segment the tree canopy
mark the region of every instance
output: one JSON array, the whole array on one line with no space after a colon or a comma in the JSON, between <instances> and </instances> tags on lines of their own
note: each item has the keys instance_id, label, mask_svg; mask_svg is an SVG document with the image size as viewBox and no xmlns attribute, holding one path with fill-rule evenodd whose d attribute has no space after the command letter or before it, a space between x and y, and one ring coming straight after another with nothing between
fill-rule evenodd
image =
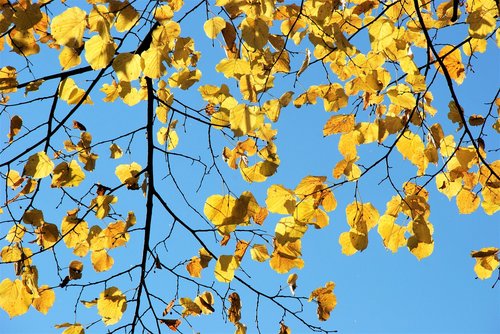
<instances>
[{"instance_id":1,"label":"tree canopy","mask_svg":"<svg viewBox=\"0 0 500 334\"><path fill-rule=\"evenodd\" d=\"M500 209L499 111L500 89L485 77L492 74L476 68L496 57L500 46L499 7L495 0L437 1L407 0L301 0L224 0L106 1L0 0L0 117L5 140L0 148L0 170L3 198L0 209L1 264L0 307L11 318L26 315L30 308L47 315L56 304L71 312L57 317L54 326L67 334L96 330L113 332L203 332L207 321L230 323L234 333L311 331L327 333L343 329L328 321L337 308L336 277L329 272L335 257L358 257L370 252L370 245L380 244L390 253L408 253L417 267L441 247L435 234L455 228L432 220L437 210L450 216L467 215L485 223L483 234L499 233L493 217ZM497 281L499 236L494 244L469 243L470 277ZM320 252L313 240L328 240L330 253ZM305 269L310 260L320 277L311 277ZM468 87L476 85L486 94L476 98ZM293 113L300 113L300 118L286 118ZM293 170L299 164L301 176ZM290 152L297 155L291 164Z\"/></svg>"}]
</instances>

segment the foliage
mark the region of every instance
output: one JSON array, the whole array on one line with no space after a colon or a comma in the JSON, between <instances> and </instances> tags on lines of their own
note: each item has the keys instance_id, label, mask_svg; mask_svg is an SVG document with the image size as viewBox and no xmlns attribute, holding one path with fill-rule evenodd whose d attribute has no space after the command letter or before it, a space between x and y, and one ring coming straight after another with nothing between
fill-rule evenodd
<instances>
[{"instance_id":1,"label":"foliage","mask_svg":"<svg viewBox=\"0 0 500 334\"><path fill-rule=\"evenodd\" d=\"M304 302L315 302L318 320L326 321L336 306L335 285L327 276L307 297L296 295L298 272L304 265L302 238L329 225L331 212L344 209L348 228L337 237L343 254L350 256L368 249L370 230L376 229L385 247L393 253L405 248L420 261L434 253L434 226L430 220L432 202L430 187L455 200L460 215L482 210L491 217L500 209L500 161L493 158L498 149L500 89L490 101L472 112L464 109L455 89L473 75L471 62L487 49L499 47L498 5L492 0L433 2L414 1L244 0L87 1L77 4L45 0L0 1L0 52L15 52L0 70L1 114L7 141L1 149L0 165L6 199L1 208L3 237L0 263L13 268L0 283L0 307L11 317L24 315L31 306L45 315L65 290L80 289L74 310L95 306L97 314L110 331L136 331L189 330L191 318L219 312L223 320L232 322L236 333L244 333L254 325L242 323L242 290L257 295L256 318L260 299L269 301L283 315L276 318L278 333L291 333L286 323L295 319L305 330L331 332L303 315ZM332 177L308 175L278 185L269 180L280 168L279 145L280 113L319 103L328 115L321 127L324 140L336 139L340 157L332 167ZM267 292L255 286L246 268L262 267L266 261L274 272L287 275L291 294ZM181 160L203 170L196 193L207 194L202 206L196 205L196 196L179 184L172 166ZM477 278L488 279L499 266L498 247L487 246L471 253ZM381 180L392 193L384 193L386 210L362 199L360 187L371 178ZM99 110L87 111L102 102L134 113L99 125ZM175 283L169 291L152 291L152 282L161 270ZM82 333L92 325L79 324L76 320L55 325L66 333ZM344 207L337 207L340 189L353 189L353 200ZM59 282L43 258L46 253L53 253ZM232 189L238 186L233 169L247 185L239 196ZM168 250L179 234L187 241L169 254ZM431 92L440 84L448 89L448 96L436 96ZM438 101L445 101L449 110L437 110ZM261 196L257 183L265 183L265 194ZM184 171L183 178L190 179L191 171Z\"/></svg>"}]
</instances>

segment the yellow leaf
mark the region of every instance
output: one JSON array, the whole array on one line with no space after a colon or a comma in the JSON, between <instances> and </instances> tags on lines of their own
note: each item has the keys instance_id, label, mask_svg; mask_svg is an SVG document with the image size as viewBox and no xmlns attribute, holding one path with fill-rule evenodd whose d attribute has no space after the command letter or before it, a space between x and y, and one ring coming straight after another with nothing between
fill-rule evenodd
<instances>
[{"instance_id":1,"label":"yellow leaf","mask_svg":"<svg viewBox=\"0 0 500 334\"><path fill-rule=\"evenodd\" d=\"M112 223L111 223L104 229L99 233L99 237L105 238L106 242L105 247L110 249L122 246L126 244L129 240L130 236L126 231L127 227L126 223L122 221L117 221Z\"/></svg>"},{"instance_id":2,"label":"yellow leaf","mask_svg":"<svg viewBox=\"0 0 500 334\"><path fill-rule=\"evenodd\" d=\"M463 188L458 193L456 199L456 203L460 214L470 214L476 211L480 204L480 199L478 195L474 193L467 189Z\"/></svg>"},{"instance_id":3,"label":"yellow leaf","mask_svg":"<svg viewBox=\"0 0 500 334\"><path fill-rule=\"evenodd\" d=\"M56 188L65 187L75 187L79 185L85 179L85 175L81 168L75 160L73 160L68 164L67 162L63 162L54 168L52 182L51 187L58 187Z\"/></svg>"},{"instance_id":4,"label":"yellow leaf","mask_svg":"<svg viewBox=\"0 0 500 334\"><path fill-rule=\"evenodd\" d=\"M28 291L26 287L21 280L17 279L14 281L9 280L11 279L5 278L0 284L0 306L9 316L11 318L15 316L21 315L27 312L32 302L33 297Z\"/></svg>"},{"instance_id":5,"label":"yellow leaf","mask_svg":"<svg viewBox=\"0 0 500 334\"><path fill-rule=\"evenodd\" d=\"M37 243L45 249L50 247L54 245L59 239L59 231L56 225L55 224L45 223L43 221L41 226L35 230L35 232L37 236Z\"/></svg>"},{"instance_id":6,"label":"yellow leaf","mask_svg":"<svg viewBox=\"0 0 500 334\"><path fill-rule=\"evenodd\" d=\"M202 311L199 305L187 297L183 298L179 298L179 304L184 308L182 312L182 316L185 317L191 315L196 316L201 315Z\"/></svg>"},{"instance_id":7,"label":"yellow leaf","mask_svg":"<svg viewBox=\"0 0 500 334\"><path fill-rule=\"evenodd\" d=\"M236 199L229 195L222 196L220 195L211 195L206 201L204 208L204 214L217 228L220 234L226 235L234 231L239 223L242 223L246 212L233 212L235 209Z\"/></svg>"},{"instance_id":8,"label":"yellow leaf","mask_svg":"<svg viewBox=\"0 0 500 334\"><path fill-rule=\"evenodd\" d=\"M298 277L299 276L295 273L291 274L290 274L287 280L287 284L289 285L292 295L295 295L295 289L297 288L297 284L296 284Z\"/></svg>"},{"instance_id":9,"label":"yellow leaf","mask_svg":"<svg viewBox=\"0 0 500 334\"><path fill-rule=\"evenodd\" d=\"M232 281L234 277L235 271L238 267L239 269L240 262L237 257L230 255L221 255L218 259L216 263L214 273L217 280L224 283L228 283Z\"/></svg>"},{"instance_id":10,"label":"yellow leaf","mask_svg":"<svg viewBox=\"0 0 500 334\"><path fill-rule=\"evenodd\" d=\"M281 185L273 185L267 189L267 194L266 203L268 210L274 213L285 214L291 214L295 211L296 201L293 191L286 188Z\"/></svg>"},{"instance_id":11,"label":"yellow leaf","mask_svg":"<svg viewBox=\"0 0 500 334\"><path fill-rule=\"evenodd\" d=\"M443 63L447 70L451 78L460 84L464 81L465 77L465 69L461 57L461 53L459 48L453 49L455 48L446 44L441 50L438 55L441 58L443 58L448 52L453 51L443 59L442 59ZM444 73L443 70L437 62L435 64L439 72Z\"/></svg>"},{"instance_id":12,"label":"yellow leaf","mask_svg":"<svg viewBox=\"0 0 500 334\"><path fill-rule=\"evenodd\" d=\"M218 34L225 28L226 24L225 20L222 18L217 16L215 17L210 19L205 22L203 27L204 27L205 34L211 39L215 39Z\"/></svg>"},{"instance_id":13,"label":"yellow leaf","mask_svg":"<svg viewBox=\"0 0 500 334\"><path fill-rule=\"evenodd\" d=\"M322 321L326 321L330 316L331 311L335 308L337 303L336 298L333 292L335 285L334 283L330 281L323 287L314 290L311 294L308 300L309 302L313 300L317 300L318 306L317 311L318 319Z\"/></svg>"},{"instance_id":14,"label":"yellow leaf","mask_svg":"<svg viewBox=\"0 0 500 334\"><path fill-rule=\"evenodd\" d=\"M478 251L472 251L471 255L476 261L474 268L475 273L477 274L478 278L482 279L486 279L491 277L493 271L499 267L500 263L498 257L499 249L494 247L490 247L488 248L483 248Z\"/></svg>"},{"instance_id":15,"label":"yellow leaf","mask_svg":"<svg viewBox=\"0 0 500 334\"><path fill-rule=\"evenodd\" d=\"M407 130L399 139L396 145L397 149L402 155L404 159L407 159L416 166L418 167L418 175L423 175L428 165L428 161L424 153L425 148L424 144L422 140L418 135L411 132L412 131Z\"/></svg>"},{"instance_id":16,"label":"yellow leaf","mask_svg":"<svg viewBox=\"0 0 500 334\"><path fill-rule=\"evenodd\" d=\"M87 239L89 232L89 230L87 222L83 220L76 217L76 215L68 215L63 218L61 226L61 232L64 237L64 242L68 248L73 248L77 246L81 242Z\"/></svg>"},{"instance_id":17,"label":"yellow leaf","mask_svg":"<svg viewBox=\"0 0 500 334\"><path fill-rule=\"evenodd\" d=\"M259 262L263 262L270 258L268 251L266 246L262 244L254 244L251 250L250 249L251 257L252 259Z\"/></svg>"},{"instance_id":18,"label":"yellow leaf","mask_svg":"<svg viewBox=\"0 0 500 334\"><path fill-rule=\"evenodd\" d=\"M387 89L387 94L391 102L395 105L411 110L416 107L416 100L411 90L407 85L403 84L399 84L396 86L392 86Z\"/></svg>"},{"instance_id":19,"label":"yellow leaf","mask_svg":"<svg viewBox=\"0 0 500 334\"><path fill-rule=\"evenodd\" d=\"M394 253L401 247L403 247L407 242L405 237L406 227L401 226L395 223L396 217L387 214L380 217L378 224L378 232L383 240L384 246L390 250Z\"/></svg>"},{"instance_id":20,"label":"yellow leaf","mask_svg":"<svg viewBox=\"0 0 500 334\"><path fill-rule=\"evenodd\" d=\"M114 262L114 259L108 254L107 250L103 249L99 250L97 250L92 252L91 257L91 261L94 268L96 272L101 272L109 270L113 266Z\"/></svg>"},{"instance_id":21,"label":"yellow leaf","mask_svg":"<svg viewBox=\"0 0 500 334\"><path fill-rule=\"evenodd\" d=\"M110 204L113 204L117 202L118 198L114 196L110 195L99 195L91 201L91 206L96 212L95 214L97 218L102 219L106 217L109 213L110 209Z\"/></svg>"},{"instance_id":22,"label":"yellow leaf","mask_svg":"<svg viewBox=\"0 0 500 334\"><path fill-rule=\"evenodd\" d=\"M162 24L171 19L174 15L174 13L170 5L162 5L164 6L159 6L155 8L154 14L154 18L159 22Z\"/></svg>"},{"instance_id":23,"label":"yellow leaf","mask_svg":"<svg viewBox=\"0 0 500 334\"><path fill-rule=\"evenodd\" d=\"M229 121L230 121L230 126L235 136L240 137L247 134L263 125L264 121L264 113L257 107L253 106L249 106L242 104L238 104L235 108L231 110Z\"/></svg>"},{"instance_id":24,"label":"yellow leaf","mask_svg":"<svg viewBox=\"0 0 500 334\"><path fill-rule=\"evenodd\" d=\"M348 232L343 232L339 237L339 243L342 248L342 253L346 255L352 255L359 251L363 251L367 247L368 243L368 239L366 234L357 231L357 230L352 229Z\"/></svg>"},{"instance_id":25,"label":"yellow leaf","mask_svg":"<svg viewBox=\"0 0 500 334\"><path fill-rule=\"evenodd\" d=\"M143 66L141 63L142 59L139 55L130 53L120 53L113 61L112 67L116 73L119 80L129 82L133 81L139 78Z\"/></svg>"},{"instance_id":26,"label":"yellow leaf","mask_svg":"<svg viewBox=\"0 0 500 334\"><path fill-rule=\"evenodd\" d=\"M54 168L54 164L45 152L41 151L29 157L29 158L25 166L24 165L23 175L30 176L34 178L42 178L47 177L51 173Z\"/></svg>"},{"instance_id":27,"label":"yellow leaf","mask_svg":"<svg viewBox=\"0 0 500 334\"><path fill-rule=\"evenodd\" d=\"M112 39L104 39L99 35L95 35L85 42L85 58L90 65L94 70L104 68L110 63L113 58L116 49L116 45Z\"/></svg>"},{"instance_id":28,"label":"yellow leaf","mask_svg":"<svg viewBox=\"0 0 500 334\"><path fill-rule=\"evenodd\" d=\"M413 234L409 239L408 237L407 246L412 254L420 260L431 255L433 251L434 247L434 241L432 238L433 230L433 226L428 222L421 216L419 216L408 224L408 230Z\"/></svg>"},{"instance_id":29,"label":"yellow leaf","mask_svg":"<svg viewBox=\"0 0 500 334\"><path fill-rule=\"evenodd\" d=\"M206 291L199 295L195 298L194 303L198 305L200 308L203 314L210 314L214 312L214 308L212 306L214 303L214 299L212 293Z\"/></svg>"},{"instance_id":30,"label":"yellow leaf","mask_svg":"<svg viewBox=\"0 0 500 334\"><path fill-rule=\"evenodd\" d=\"M111 146L110 144L110 158L114 159L118 159L122 157L123 156L123 152L121 148L115 143L114 142Z\"/></svg>"},{"instance_id":31,"label":"yellow leaf","mask_svg":"<svg viewBox=\"0 0 500 334\"><path fill-rule=\"evenodd\" d=\"M498 8L494 0L490 0L472 1L468 0L467 3L467 9L469 13L467 17L466 21L469 25L469 35L474 38L484 39L491 33L495 30L496 26L496 19L498 16Z\"/></svg>"},{"instance_id":32,"label":"yellow leaf","mask_svg":"<svg viewBox=\"0 0 500 334\"><path fill-rule=\"evenodd\" d=\"M87 16L86 12L78 7L73 7L68 9L61 14L53 18L51 25L51 34L58 44L70 47L77 48L83 44L83 36L86 25L86 20Z\"/></svg>"},{"instance_id":33,"label":"yellow leaf","mask_svg":"<svg viewBox=\"0 0 500 334\"><path fill-rule=\"evenodd\" d=\"M0 69L0 92L5 93L15 92L17 90L16 86L18 85L18 81L16 80L17 74L17 72L15 68L10 66L7 66Z\"/></svg>"},{"instance_id":34,"label":"yellow leaf","mask_svg":"<svg viewBox=\"0 0 500 334\"><path fill-rule=\"evenodd\" d=\"M301 269L304 265L304 260L300 258L301 254L301 239L296 239L298 240L281 243L279 241L275 243L275 248L271 256L271 259L269 263L272 269L279 273L286 273L295 268Z\"/></svg>"},{"instance_id":35,"label":"yellow leaf","mask_svg":"<svg viewBox=\"0 0 500 334\"><path fill-rule=\"evenodd\" d=\"M355 229L359 232L366 234L369 230L376 226L379 219L379 214L376 208L370 203L365 203L353 202L346 207L346 213L347 221L351 228Z\"/></svg>"},{"instance_id":36,"label":"yellow leaf","mask_svg":"<svg viewBox=\"0 0 500 334\"><path fill-rule=\"evenodd\" d=\"M54 303L55 299L55 293L52 288L51 290L48 285L43 285L38 289L39 297L35 299L33 299L32 303L33 307L43 314L46 315Z\"/></svg>"},{"instance_id":37,"label":"yellow leaf","mask_svg":"<svg viewBox=\"0 0 500 334\"><path fill-rule=\"evenodd\" d=\"M14 224L10 229L5 237L6 240L12 243L16 243L21 242L25 234L26 230L26 228L22 225Z\"/></svg>"},{"instance_id":38,"label":"yellow leaf","mask_svg":"<svg viewBox=\"0 0 500 334\"><path fill-rule=\"evenodd\" d=\"M267 44L269 36L269 28L266 22L260 18L256 18L246 17L241 23L240 27L242 35L243 40L251 47L255 49L261 49Z\"/></svg>"},{"instance_id":39,"label":"yellow leaf","mask_svg":"<svg viewBox=\"0 0 500 334\"><path fill-rule=\"evenodd\" d=\"M139 179L138 174L142 171L142 167L138 164L136 162L132 162L130 165L122 164L116 167L115 173L118 178L122 184L126 184L128 189L134 190L139 189L138 180Z\"/></svg>"},{"instance_id":40,"label":"yellow leaf","mask_svg":"<svg viewBox=\"0 0 500 334\"><path fill-rule=\"evenodd\" d=\"M394 37L395 28L394 23L386 18L382 17L373 20L369 26L368 29L371 46L373 51L383 51L394 43L395 35Z\"/></svg>"},{"instance_id":41,"label":"yellow leaf","mask_svg":"<svg viewBox=\"0 0 500 334\"><path fill-rule=\"evenodd\" d=\"M111 13L116 12L117 19L116 17L115 27L118 32L124 32L129 30L133 28L138 21L140 16L136 9L128 2L130 1L125 0L124 2L114 1L110 3L109 10Z\"/></svg>"},{"instance_id":42,"label":"yellow leaf","mask_svg":"<svg viewBox=\"0 0 500 334\"><path fill-rule=\"evenodd\" d=\"M16 29L12 29L8 34L7 43L12 47L13 51L22 56L25 57L39 53L40 48L34 35L32 29L24 31L21 31Z\"/></svg>"},{"instance_id":43,"label":"yellow leaf","mask_svg":"<svg viewBox=\"0 0 500 334\"><path fill-rule=\"evenodd\" d=\"M67 70L73 67L78 66L81 62L80 51L74 48L65 46L60 53L58 58L63 70Z\"/></svg>"},{"instance_id":44,"label":"yellow leaf","mask_svg":"<svg viewBox=\"0 0 500 334\"><path fill-rule=\"evenodd\" d=\"M354 115L333 115L326 123L323 129L323 136L328 136L333 134L342 133L347 133L353 130L355 123L355 119Z\"/></svg>"},{"instance_id":45,"label":"yellow leaf","mask_svg":"<svg viewBox=\"0 0 500 334\"><path fill-rule=\"evenodd\" d=\"M145 76L152 78L159 78L166 74L166 67L162 62L169 58L165 53L163 47L153 46L153 44L150 48L141 54L141 57L144 64L143 72Z\"/></svg>"},{"instance_id":46,"label":"yellow leaf","mask_svg":"<svg viewBox=\"0 0 500 334\"><path fill-rule=\"evenodd\" d=\"M183 69L178 72L172 74L168 81L169 85L172 87L178 87L184 90L186 90L201 79L201 72L197 69L193 70Z\"/></svg>"},{"instance_id":47,"label":"yellow leaf","mask_svg":"<svg viewBox=\"0 0 500 334\"><path fill-rule=\"evenodd\" d=\"M101 317L106 326L112 325L118 322L122 317L127 307L127 303L125 295L116 287L111 287L101 292L101 293L97 301L97 307L98 313Z\"/></svg>"},{"instance_id":48,"label":"yellow leaf","mask_svg":"<svg viewBox=\"0 0 500 334\"><path fill-rule=\"evenodd\" d=\"M85 333L84 329L81 324L75 324L63 323L65 324L55 325L55 328L67 328L61 333L64 334L83 334Z\"/></svg>"},{"instance_id":49,"label":"yellow leaf","mask_svg":"<svg viewBox=\"0 0 500 334\"><path fill-rule=\"evenodd\" d=\"M186 266L186 268L188 272L191 277L201 277L201 272L203 268L201 264L201 261L199 257L192 257L190 261Z\"/></svg>"},{"instance_id":50,"label":"yellow leaf","mask_svg":"<svg viewBox=\"0 0 500 334\"><path fill-rule=\"evenodd\" d=\"M79 103L85 94L85 91L77 86L72 78L68 77L61 81L58 91L59 95L61 99L69 104L75 104ZM88 95L83 102L83 104L93 104L92 100Z\"/></svg>"},{"instance_id":51,"label":"yellow leaf","mask_svg":"<svg viewBox=\"0 0 500 334\"><path fill-rule=\"evenodd\" d=\"M250 74L251 72L250 64L248 61L241 59L222 59L216 66L216 71L223 73L226 78L235 78L239 79L241 76Z\"/></svg>"}]
</instances>

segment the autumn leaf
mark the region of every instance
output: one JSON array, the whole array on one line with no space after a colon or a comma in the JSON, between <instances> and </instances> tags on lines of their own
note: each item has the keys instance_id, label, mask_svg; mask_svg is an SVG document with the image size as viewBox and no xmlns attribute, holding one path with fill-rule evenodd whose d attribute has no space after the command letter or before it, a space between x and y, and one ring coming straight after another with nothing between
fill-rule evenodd
<instances>
[{"instance_id":1,"label":"autumn leaf","mask_svg":"<svg viewBox=\"0 0 500 334\"><path fill-rule=\"evenodd\" d=\"M451 78L460 84L464 81L465 77L465 70L464 66L462 62L460 49L451 47L453 46L446 45L440 50L438 55L442 60L443 63ZM442 68L436 63L439 72L444 73Z\"/></svg>"},{"instance_id":2,"label":"autumn leaf","mask_svg":"<svg viewBox=\"0 0 500 334\"><path fill-rule=\"evenodd\" d=\"M21 280L17 279L13 281L7 278L0 283L0 306L9 316L11 319L15 316L21 315L27 312L32 302L33 297Z\"/></svg>"},{"instance_id":3,"label":"autumn leaf","mask_svg":"<svg viewBox=\"0 0 500 334\"><path fill-rule=\"evenodd\" d=\"M50 158L48 157L46 153L42 151L31 156L29 158L27 162L24 167L22 175L29 176L36 178L42 178L47 177L51 173L54 168L54 164Z\"/></svg>"},{"instance_id":4,"label":"autumn leaf","mask_svg":"<svg viewBox=\"0 0 500 334\"><path fill-rule=\"evenodd\" d=\"M499 249L494 247L490 247L488 248L483 248L478 251L472 251L471 255L476 261L474 268L476 275L481 279L485 279L490 278L494 270L498 268L500 264L498 257Z\"/></svg>"},{"instance_id":5,"label":"autumn leaf","mask_svg":"<svg viewBox=\"0 0 500 334\"><path fill-rule=\"evenodd\" d=\"M125 296L118 288L114 287L110 287L100 293L99 297L97 301L97 307L98 313L101 317L106 326L112 325L118 322L122 317L127 307L127 301Z\"/></svg>"},{"instance_id":6,"label":"autumn leaf","mask_svg":"<svg viewBox=\"0 0 500 334\"><path fill-rule=\"evenodd\" d=\"M324 321L328 320L330 316L331 311L336 307L337 302L336 297L333 292L335 285L333 282L328 282L325 286L314 290L311 294L308 300L310 303L313 299L318 303L317 314L319 320Z\"/></svg>"},{"instance_id":7,"label":"autumn leaf","mask_svg":"<svg viewBox=\"0 0 500 334\"><path fill-rule=\"evenodd\" d=\"M235 270L239 267L240 263L237 257L230 255L221 255L218 259L215 266L215 272L214 270L215 278L219 281L225 283L230 283L233 279L235 274Z\"/></svg>"}]
</instances>

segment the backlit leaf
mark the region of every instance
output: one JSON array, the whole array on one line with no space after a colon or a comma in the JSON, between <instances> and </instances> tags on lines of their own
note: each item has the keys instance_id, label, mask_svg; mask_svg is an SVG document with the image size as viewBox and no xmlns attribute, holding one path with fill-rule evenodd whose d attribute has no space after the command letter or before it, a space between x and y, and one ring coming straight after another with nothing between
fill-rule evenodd
<instances>
[{"instance_id":1,"label":"backlit leaf","mask_svg":"<svg viewBox=\"0 0 500 334\"><path fill-rule=\"evenodd\" d=\"M27 162L24 167L22 175L30 176L34 178L43 178L48 176L52 172L54 168L54 164L50 158L49 158L45 152L41 151L29 157Z\"/></svg>"},{"instance_id":2,"label":"backlit leaf","mask_svg":"<svg viewBox=\"0 0 500 334\"><path fill-rule=\"evenodd\" d=\"M315 300L318 304L317 313L318 319L322 321L326 321L330 316L331 311L336 307L337 302L336 297L333 292L335 285L334 283L330 281L323 287L314 290L311 294L308 300L309 302Z\"/></svg>"},{"instance_id":3,"label":"backlit leaf","mask_svg":"<svg viewBox=\"0 0 500 334\"><path fill-rule=\"evenodd\" d=\"M216 16L208 20L204 23L204 30L208 38L215 39L218 34L226 27L226 23L224 19L220 17Z\"/></svg>"},{"instance_id":4,"label":"backlit leaf","mask_svg":"<svg viewBox=\"0 0 500 334\"><path fill-rule=\"evenodd\" d=\"M0 284L0 306L9 316L11 318L15 316L21 315L27 312L32 302L33 297L28 291L26 287L21 280L17 279L12 281L6 277Z\"/></svg>"},{"instance_id":5,"label":"backlit leaf","mask_svg":"<svg viewBox=\"0 0 500 334\"><path fill-rule=\"evenodd\" d=\"M118 322L122 317L127 307L127 303L125 295L116 287L110 287L100 293L99 297L97 301L97 307L98 313L101 317L106 326L112 325Z\"/></svg>"},{"instance_id":6,"label":"backlit leaf","mask_svg":"<svg viewBox=\"0 0 500 334\"><path fill-rule=\"evenodd\" d=\"M235 274L235 270L240 266L240 261L235 256L229 255L221 255L217 261L215 267L215 278L219 281L224 283L228 283L232 281Z\"/></svg>"},{"instance_id":7,"label":"backlit leaf","mask_svg":"<svg viewBox=\"0 0 500 334\"><path fill-rule=\"evenodd\" d=\"M476 261L474 268L476 275L481 279L486 279L491 277L493 271L497 269L500 264L498 257L499 249L494 247L490 247L488 248L483 248L478 251L472 251L471 255Z\"/></svg>"}]
</instances>

